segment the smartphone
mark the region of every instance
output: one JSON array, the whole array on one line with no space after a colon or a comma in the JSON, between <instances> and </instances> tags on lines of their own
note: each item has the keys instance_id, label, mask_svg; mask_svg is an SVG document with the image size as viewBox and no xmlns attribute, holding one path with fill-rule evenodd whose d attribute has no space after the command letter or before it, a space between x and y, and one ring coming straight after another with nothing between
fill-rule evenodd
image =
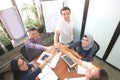
<instances>
[{"instance_id":1,"label":"smartphone","mask_svg":"<svg viewBox=\"0 0 120 80\"><path fill-rule=\"evenodd\" d=\"M72 72L76 71L76 68L74 67L69 67L68 70L68 72Z\"/></svg>"},{"instance_id":2,"label":"smartphone","mask_svg":"<svg viewBox=\"0 0 120 80\"><path fill-rule=\"evenodd\" d=\"M45 60L50 56L45 54L42 58L42 60Z\"/></svg>"}]
</instances>

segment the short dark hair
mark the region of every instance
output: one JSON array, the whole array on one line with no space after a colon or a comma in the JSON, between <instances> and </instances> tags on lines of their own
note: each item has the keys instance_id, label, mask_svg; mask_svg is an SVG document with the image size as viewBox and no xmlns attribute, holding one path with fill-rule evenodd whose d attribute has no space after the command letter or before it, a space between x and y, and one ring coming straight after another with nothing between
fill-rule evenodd
<instances>
[{"instance_id":1,"label":"short dark hair","mask_svg":"<svg viewBox=\"0 0 120 80\"><path fill-rule=\"evenodd\" d=\"M99 77L98 78L92 77L94 78L90 78L90 80L109 80L109 78L108 74L105 70L100 68L99 73Z\"/></svg>"},{"instance_id":2,"label":"short dark hair","mask_svg":"<svg viewBox=\"0 0 120 80\"><path fill-rule=\"evenodd\" d=\"M26 32L37 31L39 31L34 27L30 29Z\"/></svg>"},{"instance_id":3,"label":"short dark hair","mask_svg":"<svg viewBox=\"0 0 120 80\"><path fill-rule=\"evenodd\" d=\"M108 74L104 69L100 69L99 74L99 80L109 80L109 78Z\"/></svg>"},{"instance_id":4,"label":"short dark hair","mask_svg":"<svg viewBox=\"0 0 120 80\"><path fill-rule=\"evenodd\" d=\"M70 13L71 11L69 7L63 7L60 11L61 15L62 13L62 11L67 10L69 10Z\"/></svg>"}]
</instances>

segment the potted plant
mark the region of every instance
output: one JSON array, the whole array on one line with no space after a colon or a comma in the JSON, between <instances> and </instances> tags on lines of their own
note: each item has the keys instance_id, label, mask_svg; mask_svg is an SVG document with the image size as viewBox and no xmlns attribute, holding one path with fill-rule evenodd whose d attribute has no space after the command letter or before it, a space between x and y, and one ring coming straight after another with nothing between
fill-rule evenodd
<instances>
[{"instance_id":1,"label":"potted plant","mask_svg":"<svg viewBox=\"0 0 120 80\"><path fill-rule=\"evenodd\" d=\"M34 26L36 26L36 28L37 28L39 33L43 33L44 31L44 25L41 25L40 22L41 22L39 18L36 18L34 21Z\"/></svg>"},{"instance_id":2,"label":"potted plant","mask_svg":"<svg viewBox=\"0 0 120 80\"><path fill-rule=\"evenodd\" d=\"M37 28L39 33L45 32L44 31L44 27L40 24L42 24L42 18L39 18L38 15L37 11L34 0L31 0L34 2L32 3L34 4L30 5L26 3L23 4L22 9L21 8L22 13L26 13L22 15L26 15L26 18L25 16L23 23L24 21L25 28L29 29L33 27L36 27Z\"/></svg>"},{"instance_id":3,"label":"potted plant","mask_svg":"<svg viewBox=\"0 0 120 80\"><path fill-rule=\"evenodd\" d=\"M31 9L29 9L32 14L33 12L33 18L31 19L35 20L33 22L35 23L33 23L36 28L37 28L39 33L43 33L44 31L44 26L42 24L42 16L40 14L41 17L39 19L36 7L35 2L36 1L32 0L33 4L30 8Z\"/></svg>"},{"instance_id":4,"label":"potted plant","mask_svg":"<svg viewBox=\"0 0 120 80\"><path fill-rule=\"evenodd\" d=\"M13 46L10 40L5 32L0 28L0 40L1 44L5 46L6 47L8 51L13 49Z\"/></svg>"}]
</instances>

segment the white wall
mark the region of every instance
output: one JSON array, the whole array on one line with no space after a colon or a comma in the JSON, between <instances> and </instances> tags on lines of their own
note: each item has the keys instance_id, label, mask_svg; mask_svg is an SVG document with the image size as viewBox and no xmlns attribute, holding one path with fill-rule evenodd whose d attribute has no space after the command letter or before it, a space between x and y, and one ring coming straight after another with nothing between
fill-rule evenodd
<instances>
[{"instance_id":1,"label":"white wall","mask_svg":"<svg viewBox=\"0 0 120 80\"><path fill-rule=\"evenodd\" d=\"M95 40L99 43L100 47L100 49L98 53L97 54L98 57L102 58L105 52L112 37L115 30L120 19L120 0L90 0L89 8L88 13L86 24L85 34L86 33L92 34Z\"/></svg>"},{"instance_id":2,"label":"white wall","mask_svg":"<svg viewBox=\"0 0 120 80\"><path fill-rule=\"evenodd\" d=\"M11 1L12 0L0 0L0 10L6 9L12 7L13 7Z\"/></svg>"},{"instance_id":3,"label":"white wall","mask_svg":"<svg viewBox=\"0 0 120 80\"><path fill-rule=\"evenodd\" d=\"M111 64L120 69L120 61L119 63L120 57L120 35L116 42L113 48L110 53L110 54L107 59L106 61Z\"/></svg>"}]
</instances>

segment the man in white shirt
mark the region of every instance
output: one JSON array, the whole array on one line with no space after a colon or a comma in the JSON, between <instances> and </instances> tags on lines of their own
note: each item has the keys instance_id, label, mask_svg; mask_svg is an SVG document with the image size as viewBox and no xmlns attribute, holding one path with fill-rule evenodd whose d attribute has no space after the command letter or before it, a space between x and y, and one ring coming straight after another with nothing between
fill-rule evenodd
<instances>
[{"instance_id":1,"label":"man in white shirt","mask_svg":"<svg viewBox=\"0 0 120 80\"><path fill-rule=\"evenodd\" d=\"M83 66L82 67L86 68L86 70L85 77L80 78L83 80L109 80L109 78L108 74L104 69L97 67L91 63L89 62L81 61L83 60L76 58L73 54L72 55L73 51L65 46L64 46L60 44L58 44L60 47L60 51L64 53L66 53L66 55L67 55L75 62L79 65ZM80 80L80 79L79 78L79 80Z\"/></svg>"},{"instance_id":2,"label":"man in white shirt","mask_svg":"<svg viewBox=\"0 0 120 80\"><path fill-rule=\"evenodd\" d=\"M73 26L74 26L73 22L70 18L71 12L69 8L67 7L63 7L60 12L62 17L64 18L58 23L58 24L55 31L54 39L54 43L55 45L58 41L59 42L63 44L68 44L72 42L73 41L74 31Z\"/></svg>"}]
</instances>

